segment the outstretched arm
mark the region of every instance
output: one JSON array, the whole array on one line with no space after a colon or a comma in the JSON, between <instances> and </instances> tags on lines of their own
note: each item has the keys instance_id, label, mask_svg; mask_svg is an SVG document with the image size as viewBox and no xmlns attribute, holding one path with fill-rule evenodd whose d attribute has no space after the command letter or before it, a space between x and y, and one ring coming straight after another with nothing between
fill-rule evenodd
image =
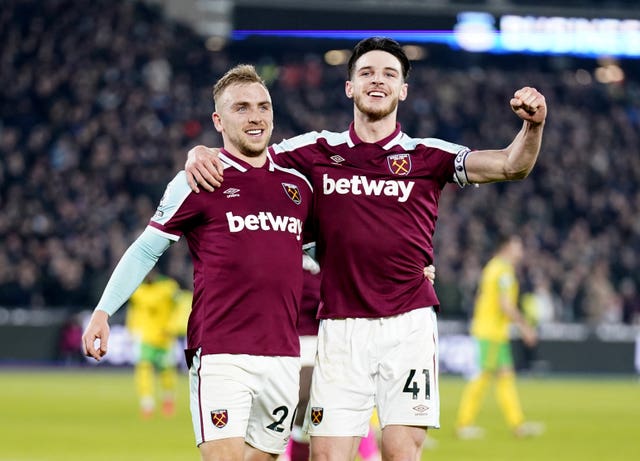
<instances>
[{"instance_id":1,"label":"outstretched arm","mask_svg":"<svg viewBox=\"0 0 640 461\"><path fill-rule=\"evenodd\" d=\"M518 180L526 178L535 165L540 149L544 125L547 113L545 97L534 88L524 87L515 92L510 102L511 107L515 114L523 120L523 126L509 146L499 150L483 150L470 152L465 159L466 172L470 182L475 183L484 183L501 181Z\"/></svg>"}]
</instances>

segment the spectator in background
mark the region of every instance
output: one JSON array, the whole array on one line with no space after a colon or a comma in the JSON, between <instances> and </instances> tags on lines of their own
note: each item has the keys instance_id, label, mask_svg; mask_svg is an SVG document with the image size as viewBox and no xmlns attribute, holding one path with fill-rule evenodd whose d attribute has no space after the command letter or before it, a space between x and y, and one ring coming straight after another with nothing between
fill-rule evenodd
<instances>
[{"instance_id":1,"label":"spectator in background","mask_svg":"<svg viewBox=\"0 0 640 461\"><path fill-rule=\"evenodd\" d=\"M524 253L523 242L519 235L512 234L506 236L499 241L494 256L484 267L478 288L471 325L471 335L476 339L479 355L479 373L466 385L461 398L456 425L456 433L459 438L466 439L480 438L484 436L484 430L474 424L491 381L496 380L497 399L508 426L515 436L522 437L539 435L543 427L538 423L526 422L523 413L516 388L514 364L509 342L510 326L515 325L526 345L533 346L537 341L536 331L526 320L518 308L519 286L515 270L522 260Z\"/></svg>"},{"instance_id":2,"label":"spectator in background","mask_svg":"<svg viewBox=\"0 0 640 461\"><path fill-rule=\"evenodd\" d=\"M551 290L550 281L547 275L540 271L536 271L531 275L532 290L522 295L522 310L527 320L530 325L537 326L558 321L560 316L557 296Z\"/></svg>"},{"instance_id":3,"label":"spectator in background","mask_svg":"<svg viewBox=\"0 0 640 461\"><path fill-rule=\"evenodd\" d=\"M618 295L610 279L608 261L603 259L598 261L593 265L589 274L586 278L585 293L583 304L584 314L587 324L594 327L601 324L621 323L622 319L622 308L621 299Z\"/></svg>"},{"instance_id":4,"label":"spectator in background","mask_svg":"<svg viewBox=\"0 0 640 461\"><path fill-rule=\"evenodd\" d=\"M624 319L625 323L633 325L640 325L640 295L638 292L637 286L631 277L625 277L620 284L620 293Z\"/></svg>"}]
</instances>

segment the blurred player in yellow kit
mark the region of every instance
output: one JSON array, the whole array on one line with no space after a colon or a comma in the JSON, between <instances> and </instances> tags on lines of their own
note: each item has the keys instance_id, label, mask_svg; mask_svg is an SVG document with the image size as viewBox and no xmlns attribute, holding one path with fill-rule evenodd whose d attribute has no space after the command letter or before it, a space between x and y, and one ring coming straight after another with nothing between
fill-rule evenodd
<instances>
[{"instance_id":1,"label":"blurred player in yellow kit","mask_svg":"<svg viewBox=\"0 0 640 461\"><path fill-rule=\"evenodd\" d=\"M129 302L126 321L126 326L136 340L139 348L134 371L135 384L140 404L141 415L146 419L153 416L156 406L156 376L159 377L159 387L161 392L162 414L167 417L173 416L175 409L175 391L177 380L177 367L174 347L178 338L186 334L187 322L191 307L192 295L190 291L182 289L177 281L152 271L132 295Z\"/></svg>"},{"instance_id":2,"label":"blurred player in yellow kit","mask_svg":"<svg viewBox=\"0 0 640 461\"><path fill-rule=\"evenodd\" d=\"M474 425L476 417L491 382L495 379L497 401L508 425L515 435L520 437L538 435L543 431L542 424L525 421L516 387L515 374L509 336L510 328L512 324L518 328L525 345L534 346L537 341L536 331L527 322L518 309L519 286L516 275L516 268L524 256L523 242L518 235L507 235L502 238L494 256L483 269L476 299L471 326L471 335L476 339L479 349L479 372L465 387L460 404L456 427L458 437L464 439L479 438L484 435L483 429Z\"/></svg>"}]
</instances>

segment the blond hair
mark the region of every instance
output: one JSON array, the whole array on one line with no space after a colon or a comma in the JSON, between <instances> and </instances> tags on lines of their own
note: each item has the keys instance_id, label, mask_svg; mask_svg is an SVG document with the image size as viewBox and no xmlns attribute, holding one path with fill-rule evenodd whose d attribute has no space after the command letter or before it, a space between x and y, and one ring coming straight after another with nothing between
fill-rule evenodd
<instances>
[{"instance_id":1,"label":"blond hair","mask_svg":"<svg viewBox=\"0 0 640 461\"><path fill-rule=\"evenodd\" d=\"M216 83L213 88L213 98L216 105L219 97L225 89L232 85L243 84L258 83L262 85L266 88L266 85L264 81L257 72L253 65L245 64L240 64L227 71Z\"/></svg>"}]
</instances>

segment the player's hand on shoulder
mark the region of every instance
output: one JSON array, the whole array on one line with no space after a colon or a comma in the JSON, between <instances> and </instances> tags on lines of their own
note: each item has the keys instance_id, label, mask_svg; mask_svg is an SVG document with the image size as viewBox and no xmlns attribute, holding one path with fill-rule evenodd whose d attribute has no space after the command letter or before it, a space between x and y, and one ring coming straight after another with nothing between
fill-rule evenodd
<instances>
[{"instance_id":1,"label":"player's hand on shoulder","mask_svg":"<svg viewBox=\"0 0 640 461\"><path fill-rule=\"evenodd\" d=\"M198 186L202 186L206 191L213 191L216 187L220 187L223 180L223 174L224 168L222 162L217 158L221 149L215 148L209 148L203 145L198 145L189 150L185 166L187 181L190 187L196 194L200 191Z\"/></svg>"},{"instance_id":2,"label":"player's hand on shoulder","mask_svg":"<svg viewBox=\"0 0 640 461\"><path fill-rule=\"evenodd\" d=\"M522 119L535 124L541 124L546 120L547 111L546 98L537 89L530 87L523 87L515 92L513 97L510 101L510 104L513 111Z\"/></svg>"}]
</instances>

